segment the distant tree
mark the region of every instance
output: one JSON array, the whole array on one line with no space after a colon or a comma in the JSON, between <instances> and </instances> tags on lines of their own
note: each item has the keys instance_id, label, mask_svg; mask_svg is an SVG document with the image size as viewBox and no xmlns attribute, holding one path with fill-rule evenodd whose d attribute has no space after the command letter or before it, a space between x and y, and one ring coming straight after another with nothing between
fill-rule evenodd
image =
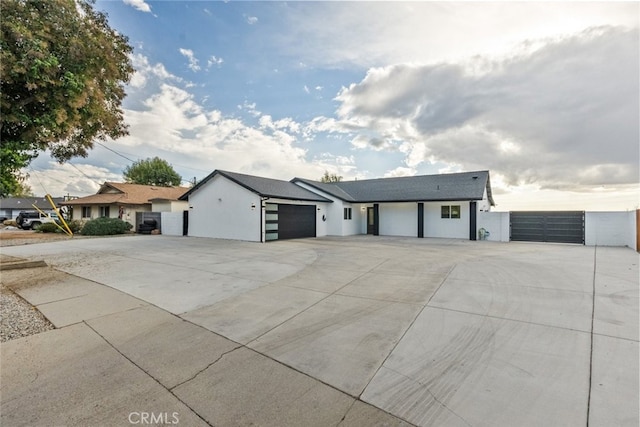
<instances>
[{"instance_id":1,"label":"distant tree","mask_svg":"<svg viewBox=\"0 0 640 427\"><path fill-rule=\"evenodd\" d=\"M13 197L32 197L35 195L34 194L31 187L24 182L24 180L20 180L22 181L19 181L15 190L11 195Z\"/></svg>"},{"instance_id":2,"label":"distant tree","mask_svg":"<svg viewBox=\"0 0 640 427\"><path fill-rule=\"evenodd\" d=\"M321 182L326 183L338 182L342 181L343 177L336 174L331 174L327 171L326 170L324 174L320 179Z\"/></svg>"},{"instance_id":3,"label":"distant tree","mask_svg":"<svg viewBox=\"0 0 640 427\"><path fill-rule=\"evenodd\" d=\"M26 176L21 176L14 180L10 179L9 182L5 181L5 176L3 173L0 179L0 197L32 197L33 193L31 187L26 184Z\"/></svg>"},{"instance_id":4,"label":"distant tree","mask_svg":"<svg viewBox=\"0 0 640 427\"><path fill-rule=\"evenodd\" d=\"M181 176L178 174L168 162L158 157L149 158L135 162L124 170L123 175L126 182L137 184L161 186L179 186L182 180Z\"/></svg>"},{"instance_id":5,"label":"distant tree","mask_svg":"<svg viewBox=\"0 0 640 427\"><path fill-rule=\"evenodd\" d=\"M106 15L93 9L94 0L2 0L2 18L0 22L0 105L1 109L0 140L0 196L14 193L22 177L21 170L42 151L49 150L52 156L61 163L77 156L86 157L95 140L114 139L128 134L120 104L125 95L124 84L128 82L134 70L129 57L132 50L127 38L109 27Z\"/></svg>"}]
</instances>

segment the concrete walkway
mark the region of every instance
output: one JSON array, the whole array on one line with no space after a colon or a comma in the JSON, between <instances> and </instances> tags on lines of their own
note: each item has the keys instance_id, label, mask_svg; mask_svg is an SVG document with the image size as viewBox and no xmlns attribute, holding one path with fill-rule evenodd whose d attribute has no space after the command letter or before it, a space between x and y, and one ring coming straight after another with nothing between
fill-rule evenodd
<instances>
[{"instance_id":1,"label":"concrete walkway","mask_svg":"<svg viewBox=\"0 0 640 427\"><path fill-rule=\"evenodd\" d=\"M22 271L3 271L1 280L44 313L60 329L2 344L1 425L100 425L161 424L200 425L359 426L382 425L465 426L588 425L593 426L638 425L639 331L638 255L631 249L556 245L478 242L432 239L358 237L313 239L259 244L205 239L136 236L107 239L74 240L2 249L4 254L46 262L56 268L33 268L26 279Z\"/></svg>"}]
</instances>

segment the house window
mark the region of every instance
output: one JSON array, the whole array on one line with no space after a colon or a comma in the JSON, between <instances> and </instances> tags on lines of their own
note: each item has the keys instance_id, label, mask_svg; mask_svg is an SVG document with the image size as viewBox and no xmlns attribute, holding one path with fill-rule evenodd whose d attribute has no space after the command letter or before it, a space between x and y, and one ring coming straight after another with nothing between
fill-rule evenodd
<instances>
[{"instance_id":1,"label":"house window","mask_svg":"<svg viewBox=\"0 0 640 427\"><path fill-rule=\"evenodd\" d=\"M352 218L352 208L348 207L350 208L344 208L344 220L351 220Z\"/></svg>"},{"instance_id":2,"label":"house window","mask_svg":"<svg viewBox=\"0 0 640 427\"><path fill-rule=\"evenodd\" d=\"M442 206L441 207L441 218L446 219L459 219L461 214L460 205L444 205Z\"/></svg>"},{"instance_id":3,"label":"house window","mask_svg":"<svg viewBox=\"0 0 640 427\"><path fill-rule=\"evenodd\" d=\"M109 217L110 215L110 207L108 206L100 206L100 217Z\"/></svg>"},{"instance_id":4,"label":"house window","mask_svg":"<svg viewBox=\"0 0 640 427\"><path fill-rule=\"evenodd\" d=\"M82 218L91 218L91 206L83 206L82 209Z\"/></svg>"}]
</instances>

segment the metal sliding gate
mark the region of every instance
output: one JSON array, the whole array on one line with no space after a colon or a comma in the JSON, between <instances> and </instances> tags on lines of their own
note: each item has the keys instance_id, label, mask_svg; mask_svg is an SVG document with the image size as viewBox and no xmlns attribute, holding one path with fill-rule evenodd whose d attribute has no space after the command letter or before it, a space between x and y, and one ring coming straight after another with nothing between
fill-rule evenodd
<instances>
[{"instance_id":1,"label":"metal sliding gate","mask_svg":"<svg viewBox=\"0 0 640 427\"><path fill-rule=\"evenodd\" d=\"M585 244L585 215L584 211L530 211L528 212L510 212L510 241L519 241L546 242Z\"/></svg>"}]
</instances>

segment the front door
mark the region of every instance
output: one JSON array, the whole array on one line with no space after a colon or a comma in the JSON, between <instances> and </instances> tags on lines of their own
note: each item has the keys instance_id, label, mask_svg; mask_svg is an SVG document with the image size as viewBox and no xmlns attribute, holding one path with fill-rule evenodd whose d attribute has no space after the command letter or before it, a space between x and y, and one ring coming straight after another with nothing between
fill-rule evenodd
<instances>
[{"instance_id":1,"label":"front door","mask_svg":"<svg viewBox=\"0 0 640 427\"><path fill-rule=\"evenodd\" d=\"M378 204L374 204L374 207L367 207L367 234L379 235L378 223L379 219L378 218L379 213L378 212Z\"/></svg>"}]
</instances>

